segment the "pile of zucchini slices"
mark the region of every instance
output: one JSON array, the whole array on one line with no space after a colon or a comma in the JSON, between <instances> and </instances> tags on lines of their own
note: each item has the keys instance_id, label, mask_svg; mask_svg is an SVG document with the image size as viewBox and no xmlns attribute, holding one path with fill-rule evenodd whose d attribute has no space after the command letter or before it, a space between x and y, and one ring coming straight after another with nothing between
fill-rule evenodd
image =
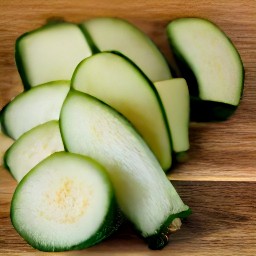
<instances>
[{"instance_id":1,"label":"pile of zucchini slices","mask_svg":"<svg viewBox=\"0 0 256 256\"><path fill-rule=\"evenodd\" d=\"M165 174L172 166L173 162L182 161L189 150L189 120L204 121L225 120L233 113L239 103L243 86L243 66L238 53L232 43L219 28L207 20L196 18L185 18L174 20L168 24L167 33L183 78L173 78L169 67L165 58L148 36L135 26L124 20L116 18L95 18L79 24L64 22L48 24L36 30L24 34L16 40L16 62L25 90L6 105L1 112L1 131L15 141L6 152L4 158L5 165L18 182L11 204L11 221L18 233L33 247L43 251L59 251L83 249L95 245L115 232L124 221L129 221L151 249L161 249L166 245L171 231L179 229L181 225L181 219L186 218L191 212L190 208L184 203Z\"/></svg>"}]
</instances>

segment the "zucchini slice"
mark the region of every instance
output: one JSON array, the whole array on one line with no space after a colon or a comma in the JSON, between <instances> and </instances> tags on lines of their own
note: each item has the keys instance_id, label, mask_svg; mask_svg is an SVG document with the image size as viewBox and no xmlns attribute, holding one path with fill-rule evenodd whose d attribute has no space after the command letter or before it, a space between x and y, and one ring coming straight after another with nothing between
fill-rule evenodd
<instances>
[{"instance_id":1,"label":"zucchini slice","mask_svg":"<svg viewBox=\"0 0 256 256\"><path fill-rule=\"evenodd\" d=\"M61 251L86 248L100 242L114 232L120 224L120 222L117 217L120 216L116 206L112 185L103 167L90 158L65 152L58 152L50 156L38 164L24 177L18 185L13 196L11 204L11 220L14 227L17 231L31 246L42 251Z\"/></svg>"},{"instance_id":2,"label":"zucchini slice","mask_svg":"<svg viewBox=\"0 0 256 256\"><path fill-rule=\"evenodd\" d=\"M164 170L168 170L171 166L172 158L170 138L165 113L158 94L152 83L144 76L142 72L127 59L117 54L108 52L102 52L85 59L79 64L73 75L71 85L73 89L81 91L91 95L101 100L109 105L125 116L135 127L140 133L156 156Z\"/></svg>"},{"instance_id":3,"label":"zucchini slice","mask_svg":"<svg viewBox=\"0 0 256 256\"><path fill-rule=\"evenodd\" d=\"M190 114L189 105L190 104L189 97L189 93L187 84L184 78L177 78L175 79L171 79L163 81L155 82L154 84L160 96L167 116L169 127L171 131L171 134L173 150L176 156L177 160L179 160L179 156L185 155L185 152L189 150L189 112Z\"/></svg>"},{"instance_id":4,"label":"zucchini slice","mask_svg":"<svg viewBox=\"0 0 256 256\"><path fill-rule=\"evenodd\" d=\"M2 121L3 129L6 134L14 139L18 139L22 134L28 131L34 127L49 121L59 119L60 110L62 106L64 100L70 88L70 81L55 81L51 82L37 86L28 91L23 92L16 97L4 108L3 113Z\"/></svg>"},{"instance_id":5,"label":"zucchini slice","mask_svg":"<svg viewBox=\"0 0 256 256\"><path fill-rule=\"evenodd\" d=\"M22 135L19 139L14 142L10 148L6 151L4 159L6 165L15 179L19 182L28 172L42 160L55 152L64 151L64 147L59 129L59 125L58 121L51 121L35 127Z\"/></svg>"},{"instance_id":6,"label":"zucchini slice","mask_svg":"<svg viewBox=\"0 0 256 256\"><path fill-rule=\"evenodd\" d=\"M113 184L118 204L123 212L127 217L135 226L139 232L149 243L150 247L164 235L168 232L168 227L175 218L184 217L190 214L190 209L182 201L175 189L162 170L160 165L156 158L145 142L127 119L126 119L112 108L95 98L87 94L71 90L68 95L62 107L60 118L60 128L66 149L71 152L86 155L95 159L105 167ZM154 249L160 249L157 245ZM160 246L163 247L167 241Z\"/></svg>"},{"instance_id":7,"label":"zucchini slice","mask_svg":"<svg viewBox=\"0 0 256 256\"><path fill-rule=\"evenodd\" d=\"M74 70L78 63L83 59L91 55L92 53L90 48L80 28L75 24L63 22L64 23L59 23L49 24L30 32L24 34L16 40L16 51L15 55L16 59L16 63L25 88L26 89L51 81L58 80L70 80Z\"/></svg>"},{"instance_id":8,"label":"zucchini slice","mask_svg":"<svg viewBox=\"0 0 256 256\"><path fill-rule=\"evenodd\" d=\"M206 121L225 120L233 113L239 104L243 92L244 76L243 64L238 52L235 47L225 33L218 28L215 24L207 20L199 18L180 18L169 23L167 30L170 43L176 57L183 76L188 82L191 98L191 119L194 121Z\"/></svg>"},{"instance_id":9,"label":"zucchini slice","mask_svg":"<svg viewBox=\"0 0 256 256\"><path fill-rule=\"evenodd\" d=\"M102 18L96 18L86 21L81 24L82 29L85 31L85 35L89 36L94 45L100 51L117 51L122 53L134 62L146 75L152 81L166 80L172 77L171 73L166 60L158 48L148 36L137 27L125 20L118 18L100 17Z\"/></svg>"}]
</instances>

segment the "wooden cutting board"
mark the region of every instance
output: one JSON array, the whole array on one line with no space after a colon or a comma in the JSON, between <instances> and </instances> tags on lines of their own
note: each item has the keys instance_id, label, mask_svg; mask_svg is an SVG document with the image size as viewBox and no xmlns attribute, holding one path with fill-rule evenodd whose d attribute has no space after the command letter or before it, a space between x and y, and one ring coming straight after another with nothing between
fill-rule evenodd
<instances>
[{"instance_id":1,"label":"wooden cutting board","mask_svg":"<svg viewBox=\"0 0 256 256\"><path fill-rule=\"evenodd\" d=\"M23 90L14 60L14 44L17 37L27 31L34 29L43 24L49 19L58 18L63 18L69 21L77 22L97 16L115 16L127 19L142 29L155 41L167 58L169 62L173 63L172 56L168 46L165 31L166 24L171 20L178 17L193 16L208 18L219 25L230 37L240 52L245 68L245 85L243 97L241 104L234 116L229 121L218 123L191 123L190 130L191 147L189 162L176 166L169 176L183 199L193 209L193 214L184 223L182 229L173 236L169 245L162 251L150 251L143 242L135 234L129 225L124 225L119 232L109 239L94 247L79 252L58 253L58 255L167 255L177 256L235 255L252 256L256 254L256 113L256 0L205 1L201 0L193 1L166 0L156 1L115 1L90 1L72 0L56 1L0 0L0 109L13 97ZM16 183L1 163L0 170L0 255L49 255L35 250L25 243L12 227L9 216L10 202ZM0 158L12 141L1 134L0 139Z\"/></svg>"}]
</instances>

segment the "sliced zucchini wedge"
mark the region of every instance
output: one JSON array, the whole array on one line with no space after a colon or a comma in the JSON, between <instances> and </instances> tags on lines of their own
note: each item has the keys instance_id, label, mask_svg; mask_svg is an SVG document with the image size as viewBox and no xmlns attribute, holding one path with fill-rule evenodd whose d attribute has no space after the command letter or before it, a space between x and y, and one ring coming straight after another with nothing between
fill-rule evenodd
<instances>
[{"instance_id":1,"label":"sliced zucchini wedge","mask_svg":"<svg viewBox=\"0 0 256 256\"><path fill-rule=\"evenodd\" d=\"M120 224L119 217L119 212L116 206L112 185L103 167L90 158L84 156L63 152L59 152L53 154L34 167L21 181L18 185L13 196L11 204L11 220L14 227L17 231L31 246L42 251L62 251L80 249L88 247L100 242L114 232Z\"/></svg>"},{"instance_id":2,"label":"sliced zucchini wedge","mask_svg":"<svg viewBox=\"0 0 256 256\"><path fill-rule=\"evenodd\" d=\"M219 121L227 119L236 109L239 104L243 91L244 77L244 70L242 61L237 50L225 33L213 23L207 20L200 18L181 18L170 22L167 29L170 44L173 50L183 76L188 82L191 98L191 121Z\"/></svg>"},{"instance_id":3,"label":"sliced zucchini wedge","mask_svg":"<svg viewBox=\"0 0 256 256\"><path fill-rule=\"evenodd\" d=\"M37 86L28 91L23 92L16 97L5 107L3 111L2 122L3 129L6 134L16 140L23 134L28 131L34 127L49 121L59 119L60 110L62 106L64 100L70 88L70 81L55 81L51 82Z\"/></svg>"},{"instance_id":4,"label":"sliced zucchini wedge","mask_svg":"<svg viewBox=\"0 0 256 256\"><path fill-rule=\"evenodd\" d=\"M181 78L176 78L163 81L155 82L154 84L160 96L166 113L169 126L171 132L172 144L174 153L176 156L177 160L179 160L179 156L184 155L186 151L188 151L190 146L189 143L189 115L190 111L189 106L190 104L188 87L185 79Z\"/></svg>"},{"instance_id":5,"label":"sliced zucchini wedge","mask_svg":"<svg viewBox=\"0 0 256 256\"><path fill-rule=\"evenodd\" d=\"M91 39L91 41L99 51L117 51L122 53L134 62L148 77L152 81L166 80L172 77L171 73L166 60L158 48L148 36L137 27L125 20L119 18L102 17L96 18L86 21L81 24L82 28Z\"/></svg>"},{"instance_id":6,"label":"sliced zucchini wedge","mask_svg":"<svg viewBox=\"0 0 256 256\"><path fill-rule=\"evenodd\" d=\"M101 100L109 105L125 116L135 127L140 133L156 156L164 170L169 170L172 160L171 142L165 113L159 96L154 86L143 74L136 66L124 57L114 53L108 52L102 52L85 59L77 67L72 78L71 85L73 89L87 93Z\"/></svg>"},{"instance_id":7,"label":"sliced zucchini wedge","mask_svg":"<svg viewBox=\"0 0 256 256\"><path fill-rule=\"evenodd\" d=\"M150 248L159 249L160 245L155 246L155 242L161 237L167 234L169 226L175 218L185 217L191 213L189 207L185 205L161 168L159 163L149 147L127 119L126 119L112 108L95 98L87 94L71 90L68 95L62 107L60 118L60 128L66 149L71 152L86 155L95 159L104 165L109 175L114 187L118 203L122 211L135 226L141 235L148 241ZM167 241L161 244L161 248L166 245Z\"/></svg>"},{"instance_id":8,"label":"sliced zucchini wedge","mask_svg":"<svg viewBox=\"0 0 256 256\"><path fill-rule=\"evenodd\" d=\"M6 152L4 157L5 165L10 171L13 176L18 182L35 166L41 161L47 157L55 152L64 151L64 147L59 129L59 125L58 121L51 121L37 126L25 133L16 140L12 145Z\"/></svg>"},{"instance_id":9,"label":"sliced zucchini wedge","mask_svg":"<svg viewBox=\"0 0 256 256\"><path fill-rule=\"evenodd\" d=\"M30 32L24 34L16 40L16 51L15 55L16 59L16 63L25 88L26 89L51 81L58 80L70 80L74 70L78 63L83 59L91 55L92 53L90 48L80 28L75 24L65 22L59 23L49 24Z\"/></svg>"}]
</instances>

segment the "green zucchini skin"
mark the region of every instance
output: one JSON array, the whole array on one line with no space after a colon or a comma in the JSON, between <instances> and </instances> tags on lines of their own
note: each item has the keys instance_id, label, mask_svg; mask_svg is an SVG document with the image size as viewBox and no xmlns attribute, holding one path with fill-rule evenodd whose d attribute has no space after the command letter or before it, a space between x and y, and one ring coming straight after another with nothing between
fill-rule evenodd
<instances>
[{"instance_id":1,"label":"green zucchini skin","mask_svg":"<svg viewBox=\"0 0 256 256\"><path fill-rule=\"evenodd\" d=\"M201 99L199 95L199 87L198 80L195 74L190 65L186 59L181 53L177 44L173 38L167 33L169 43L178 67L181 73L181 76L187 81L190 95L190 121L201 122L224 121L230 118L234 113L239 105L234 105L222 102ZM242 99L244 86L245 71L243 63L240 55L238 51L231 40L217 25L207 19L199 18L212 24L214 26L226 37L230 44L233 48L237 55L241 66L241 79L240 83L241 85L239 95L240 93L240 100ZM191 19L196 19L198 18L191 17ZM181 20L184 18L179 18L177 20ZM189 19L188 17L183 19Z\"/></svg>"},{"instance_id":2,"label":"green zucchini skin","mask_svg":"<svg viewBox=\"0 0 256 256\"><path fill-rule=\"evenodd\" d=\"M213 122L224 121L228 119L233 115L236 110L238 106L233 105L221 102L211 101L202 100L199 96L199 91L197 79L195 75L189 65L186 61L175 48L173 45L172 48L176 62L181 72L182 77L187 81L190 97L190 120L196 122ZM242 84L244 84L244 77L245 72L243 66L243 75ZM244 85L243 85L241 89L241 99L243 92ZM171 46L173 44L170 42Z\"/></svg>"},{"instance_id":3,"label":"green zucchini skin","mask_svg":"<svg viewBox=\"0 0 256 256\"><path fill-rule=\"evenodd\" d=\"M81 24L78 24L79 27L84 34L85 37L91 49L92 53L92 54L96 54L101 52L100 50L95 43L89 32L87 28Z\"/></svg>"},{"instance_id":4,"label":"green zucchini skin","mask_svg":"<svg viewBox=\"0 0 256 256\"><path fill-rule=\"evenodd\" d=\"M78 250L87 248L92 246L100 242L108 237L118 229L123 222L123 216L117 204L114 192L112 186L108 193L110 202L107 213L101 225L99 226L97 231L88 239L78 244L71 246L57 246L53 244L45 243L41 241L38 241L29 235L21 228L17 228L19 224L16 223L15 216L17 210L19 210L15 207L16 203L16 200L19 200L19 194L23 187L30 178L32 176L37 174L37 168L43 165L51 160L56 157L65 159L69 157L76 158L81 160L85 160L95 166L101 173L106 181L106 182L110 182L107 174L103 168L94 160L88 157L77 154L70 153L66 152L57 152L45 159L36 166L28 173L24 177L20 182L16 188L12 198L10 212L11 221L16 230L24 240L34 248L39 250L47 252L58 252L72 250Z\"/></svg>"},{"instance_id":5,"label":"green zucchini skin","mask_svg":"<svg viewBox=\"0 0 256 256\"><path fill-rule=\"evenodd\" d=\"M190 117L191 121L202 122L210 122L214 121L216 122L220 121L224 121L230 118L236 110L238 106L233 105L220 102L218 102L202 100L200 98L191 96L190 101L190 105L191 113Z\"/></svg>"},{"instance_id":6,"label":"green zucchini skin","mask_svg":"<svg viewBox=\"0 0 256 256\"><path fill-rule=\"evenodd\" d=\"M8 135L8 132L5 126L4 118L4 114L6 110L7 109L10 102L9 102L1 109L0 116L0 126L1 124L0 130L3 134L11 138L12 137Z\"/></svg>"}]
</instances>

